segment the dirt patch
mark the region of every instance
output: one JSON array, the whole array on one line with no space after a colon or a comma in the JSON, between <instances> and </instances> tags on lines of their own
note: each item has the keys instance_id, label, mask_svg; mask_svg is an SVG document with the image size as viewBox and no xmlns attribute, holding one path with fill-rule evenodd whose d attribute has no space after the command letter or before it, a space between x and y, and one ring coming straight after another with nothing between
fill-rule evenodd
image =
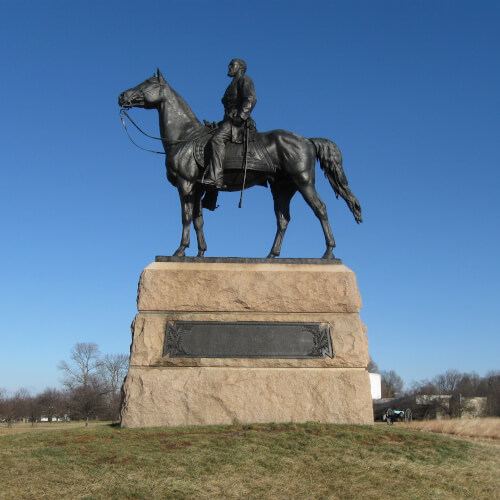
<instances>
[{"instance_id":1,"label":"dirt patch","mask_svg":"<svg viewBox=\"0 0 500 500\"><path fill-rule=\"evenodd\" d=\"M90 435L91 436L86 436L78 440L76 440L72 443L76 444L85 443L96 440L97 438L96 436Z\"/></svg>"},{"instance_id":2,"label":"dirt patch","mask_svg":"<svg viewBox=\"0 0 500 500\"><path fill-rule=\"evenodd\" d=\"M94 452L90 450L87 448L82 448L78 449L70 450L71 453L82 455L86 455Z\"/></svg>"}]
</instances>

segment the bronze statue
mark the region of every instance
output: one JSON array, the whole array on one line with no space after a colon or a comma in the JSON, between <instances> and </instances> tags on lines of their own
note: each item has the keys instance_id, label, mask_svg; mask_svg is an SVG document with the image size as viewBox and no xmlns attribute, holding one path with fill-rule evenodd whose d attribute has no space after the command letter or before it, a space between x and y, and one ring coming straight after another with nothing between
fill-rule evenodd
<instances>
[{"instance_id":1,"label":"bronze statue","mask_svg":"<svg viewBox=\"0 0 500 500\"><path fill-rule=\"evenodd\" d=\"M253 82L250 77L246 75L246 63L240 59L233 59L229 65L227 74L233 79L227 88L222 99L225 112L223 120L218 126L208 144L210 153L210 161L205 171L202 181L206 186L213 186L218 189L223 189L223 163L225 156L225 147L228 142L241 142L241 129L246 123L257 101Z\"/></svg>"},{"instance_id":2,"label":"bronze statue","mask_svg":"<svg viewBox=\"0 0 500 500\"><path fill-rule=\"evenodd\" d=\"M257 185L270 186L274 201L274 206L277 223L277 231L268 259L279 256L285 232L290 219L289 204L294 194L299 191L320 221L326 242L326 250L322 258L332 259L335 243L328 219L326 207L315 189L315 161L318 160L337 197L341 196L346 202L358 223L362 222L360 204L349 188L342 166L342 156L337 146L330 140L318 138L308 139L283 129L256 134L255 140L237 144L230 142L226 144L223 166L223 191L236 191ZM123 110L135 107L157 110L159 114L160 136L166 156L166 171L168 180L178 189L182 207L182 241L173 256L185 256L185 249L190 245L190 224L194 225L198 242L198 257L203 257L207 247L203 231L203 207L215 209L212 196L218 191L208 191L202 180L204 171L211 159L205 146L220 128L202 125L183 98L170 87L158 69L157 74L138 85L120 94L118 102ZM225 111L236 126L249 115L252 106L248 104L244 108L240 106ZM224 142L228 135L221 133Z\"/></svg>"}]
</instances>

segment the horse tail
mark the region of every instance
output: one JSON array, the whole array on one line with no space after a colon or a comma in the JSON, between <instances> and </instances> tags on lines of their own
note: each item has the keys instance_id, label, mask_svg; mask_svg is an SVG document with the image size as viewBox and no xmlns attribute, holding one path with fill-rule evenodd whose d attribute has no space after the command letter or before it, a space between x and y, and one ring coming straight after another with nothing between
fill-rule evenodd
<instances>
[{"instance_id":1,"label":"horse tail","mask_svg":"<svg viewBox=\"0 0 500 500\"><path fill-rule=\"evenodd\" d=\"M362 223L361 207L359 202L350 189L342 165L342 156L340 151L336 144L327 139L319 138L311 138L310 140L316 148L316 156L320 163L321 168L333 189L337 198L339 195L345 200L357 223Z\"/></svg>"}]
</instances>

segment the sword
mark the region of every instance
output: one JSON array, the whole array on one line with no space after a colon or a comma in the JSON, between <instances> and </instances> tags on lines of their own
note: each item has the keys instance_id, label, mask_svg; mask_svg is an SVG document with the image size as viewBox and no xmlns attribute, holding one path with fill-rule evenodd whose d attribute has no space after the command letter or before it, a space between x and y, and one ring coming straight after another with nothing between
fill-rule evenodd
<instances>
[{"instance_id":1,"label":"sword","mask_svg":"<svg viewBox=\"0 0 500 500\"><path fill-rule=\"evenodd\" d=\"M240 198L238 206L238 208L242 208L242 200L245 187L246 180L247 166L248 144L248 121L245 121L244 130L244 149L243 166L244 174L243 181Z\"/></svg>"}]
</instances>

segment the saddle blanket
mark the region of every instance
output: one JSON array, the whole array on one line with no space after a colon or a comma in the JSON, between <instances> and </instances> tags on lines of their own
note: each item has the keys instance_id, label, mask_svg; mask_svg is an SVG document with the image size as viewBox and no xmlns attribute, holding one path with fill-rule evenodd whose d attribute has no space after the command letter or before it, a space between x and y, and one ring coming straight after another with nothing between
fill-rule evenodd
<instances>
[{"instance_id":1,"label":"saddle blanket","mask_svg":"<svg viewBox=\"0 0 500 500\"><path fill-rule=\"evenodd\" d=\"M257 136L256 140L248 143L247 164L247 169L257 171L274 173L276 169L271 159L259 137ZM227 142L225 150L225 157L223 165L223 170L239 170L244 168L244 145L230 142ZM208 153L205 149L210 136L204 136L199 142L195 142L193 150L194 158L200 167L205 167L210 159Z\"/></svg>"}]
</instances>

